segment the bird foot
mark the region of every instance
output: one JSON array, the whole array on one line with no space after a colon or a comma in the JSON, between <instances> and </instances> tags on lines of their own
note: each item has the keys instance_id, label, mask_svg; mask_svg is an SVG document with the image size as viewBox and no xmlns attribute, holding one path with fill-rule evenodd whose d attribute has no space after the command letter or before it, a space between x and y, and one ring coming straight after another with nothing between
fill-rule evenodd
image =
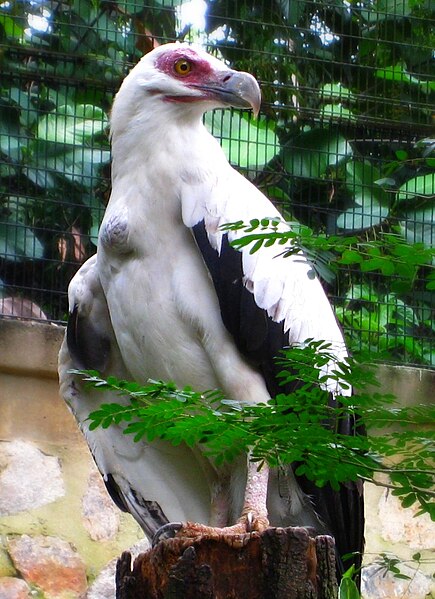
<instances>
[{"instance_id":1,"label":"bird foot","mask_svg":"<svg viewBox=\"0 0 435 599\"><path fill-rule=\"evenodd\" d=\"M196 541L211 539L221 540L230 546L236 548L240 548L246 546L250 539L257 536L269 527L269 522L266 516L260 516L249 511L238 520L236 524L226 527L213 527L194 522L176 523L169 523L161 527L155 534L152 541L152 547L162 540L169 538L177 538L185 540Z\"/></svg>"}]
</instances>

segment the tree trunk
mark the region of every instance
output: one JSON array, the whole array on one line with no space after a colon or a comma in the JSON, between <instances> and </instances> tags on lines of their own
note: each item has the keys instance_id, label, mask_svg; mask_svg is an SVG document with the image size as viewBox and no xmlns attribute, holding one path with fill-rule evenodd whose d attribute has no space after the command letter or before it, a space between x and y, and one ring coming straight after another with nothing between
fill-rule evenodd
<instances>
[{"instance_id":1,"label":"tree trunk","mask_svg":"<svg viewBox=\"0 0 435 599\"><path fill-rule=\"evenodd\" d=\"M243 547L231 546L231 537L203 538L196 540L177 538L162 541L154 548L138 556L132 570L130 553L123 553L118 561L116 579L117 599L337 599L334 542L329 536L310 537L305 528L270 528L259 535L250 537Z\"/></svg>"}]
</instances>

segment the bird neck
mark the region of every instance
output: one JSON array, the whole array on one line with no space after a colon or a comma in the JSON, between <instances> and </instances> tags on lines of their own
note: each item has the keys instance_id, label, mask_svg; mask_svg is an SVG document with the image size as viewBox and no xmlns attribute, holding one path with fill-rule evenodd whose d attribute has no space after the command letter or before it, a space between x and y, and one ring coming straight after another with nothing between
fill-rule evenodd
<instances>
[{"instance_id":1,"label":"bird neck","mask_svg":"<svg viewBox=\"0 0 435 599\"><path fill-rule=\"evenodd\" d=\"M196 179L206 178L208 173L215 169L218 164L225 164L226 160L218 143L208 132L204 126L200 115L195 118L177 118L165 119L153 117L150 110L129 121L125 127L112 129L112 186L116 185L118 180L122 179L127 175L148 176L165 182L167 186L176 186L178 181L183 179L189 172Z\"/></svg>"}]
</instances>

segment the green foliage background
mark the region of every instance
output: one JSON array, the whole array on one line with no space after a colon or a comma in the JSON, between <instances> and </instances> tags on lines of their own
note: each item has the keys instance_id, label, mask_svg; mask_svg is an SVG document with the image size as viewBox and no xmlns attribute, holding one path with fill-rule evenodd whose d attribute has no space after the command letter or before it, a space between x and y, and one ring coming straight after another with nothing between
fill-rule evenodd
<instances>
[{"instance_id":1,"label":"green foliage background","mask_svg":"<svg viewBox=\"0 0 435 599\"><path fill-rule=\"evenodd\" d=\"M107 135L108 116L113 96L129 67L155 44L180 38L209 44L209 49L239 69L250 71L261 81L264 99L261 119L254 123L248 116L229 112L206 115L206 125L220 138L230 160L281 206L285 217L306 227L310 237L356 238L345 254L331 245L312 250L353 350L365 349L394 361L435 365L435 339L432 255L423 253L434 245L435 167L434 113L435 95L434 34L435 10L430 0L365 0L358 2L339 0L277 0L260 2L207 0L203 22L191 25L183 15L183 3L166 0L139 2L83 0L49 1L7 0L0 5L0 292L4 299L27 299L39 305L52 320L66 319L66 285L79 265L93 253L100 219L109 195L110 156ZM356 257L363 243L370 254L370 261ZM391 267L400 245L400 265ZM392 249L388 235L400 240ZM331 273L331 256L338 267Z\"/></svg>"}]
</instances>

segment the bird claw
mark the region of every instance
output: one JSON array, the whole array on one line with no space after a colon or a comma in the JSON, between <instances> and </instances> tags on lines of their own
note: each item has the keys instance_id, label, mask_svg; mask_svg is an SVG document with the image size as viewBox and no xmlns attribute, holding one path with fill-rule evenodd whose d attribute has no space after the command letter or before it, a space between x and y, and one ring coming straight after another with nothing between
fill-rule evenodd
<instances>
[{"instance_id":1,"label":"bird claw","mask_svg":"<svg viewBox=\"0 0 435 599\"><path fill-rule=\"evenodd\" d=\"M183 523L179 522L170 522L160 527L155 533L152 539L151 545L154 547L161 541L175 537L178 532L184 527Z\"/></svg>"},{"instance_id":2,"label":"bird claw","mask_svg":"<svg viewBox=\"0 0 435 599\"><path fill-rule=\"evenodd\" d=\"M245 547L251 540L260 536L260 532L254 530L243 534L239 534L225 537L224 538L225 543L231 547L238 549Z\"/></svg>"},{"instance_id":3,"label":"bird claw","mask_svg":"<svg viewBox=\"0 0 435 599\"><path fill-rule=\"evenodd\" d=\"M236 526L240 526L244 527L244 531L249 534L260 533L266 530L269 526L269 521L267 516L258 514L253 511L248 511L239 519Z\"/></svg>"},{"instance_id":4,"label":"bird claw","mask_svg":"<svg viewBox=\"0 0 435 599\"><path fill-rule=\"evenodd\" d=\"M173 538L177 538L193 542L205 539L220 539L230 546L236 548L241 548L247 545L250 539L256 537L270 525L266 517L257 517L254 512L250 511L239 519L237 523L231 526L221 528L204 525L199 523L189 522L182 523L178 522L168 523L159 528L154 535L152 542L152 547L154 547L161 541Z\"/></svg>"},{"instance_id":5,"label":"bird claw","mask_svg":"<svg viewBox=\"0 0 435 599\"><path fill-rule=\"evenodd\" d=\"M246 529L247 533L251 533L253 530L254 519L254 515L253 512L249 511L246 515Z\"/></svg>"}]
</instances>

